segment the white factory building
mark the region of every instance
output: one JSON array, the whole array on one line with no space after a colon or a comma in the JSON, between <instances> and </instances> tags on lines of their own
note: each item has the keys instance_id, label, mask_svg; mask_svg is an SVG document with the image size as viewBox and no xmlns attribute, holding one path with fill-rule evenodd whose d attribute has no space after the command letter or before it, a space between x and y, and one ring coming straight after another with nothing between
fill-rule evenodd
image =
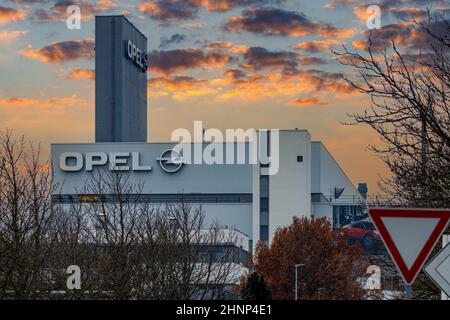
<instances>
[{"instance_id":1,"label":"white factory building","mask_svg":"<svg viewBox=\"0 0 450 320\"><path fill-rule=\"evenodd\" d=\"M114 170L126 175L133 181L143 183L143 189L137 194L128 196L132 199L157 204L187 202L194 206L201 205L207 221L233 228L248 236L250 251L258 240L270 242L277 228L290 224L294 216L327 217L336 227L364 217L364 185L360 186L361 194L323 144L318 141L312 141L308 130L279 130L276 144L272 144L273 135L258 137L257 141L220 144L219 148L223 148L223 158L235 158L239 150L245 150L245 162L241 163L190 163L183 152L172 152L177 142L157 143L147 143L147 120L146 63L147 39L123 16L96 17L96 143L52 144L51 151L55 190L51 200L56 204L69 205L78 202L87 196L82 190L88 180L99 170ZM272 165L254 161L251 155L255 144L262 148L262 139L266 139L270 156L274 158L278 153L276 170L269 172ZM213 144L206 141L184 145L185 151L191 149L193 154L197 151L205 152Z\"/></svg>"}]
</instances>

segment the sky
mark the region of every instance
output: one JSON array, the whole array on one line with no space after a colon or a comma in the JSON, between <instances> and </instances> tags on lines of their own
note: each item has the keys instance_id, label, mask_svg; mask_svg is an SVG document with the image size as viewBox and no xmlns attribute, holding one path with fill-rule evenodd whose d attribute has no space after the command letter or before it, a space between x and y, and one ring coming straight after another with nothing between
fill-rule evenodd
<instances>
[{"instance_id":1,"label":"sky","mask_svg":"<svg viewBox=\"0 0 450 320\"><path fill-rule=\"evenodd\" d=\"M167 0L128 1L110 0L93 1L12 0L0 0L0 130L8 128L32 141L41 144L44 155L48 155L50 143L94 142L94 15L123 14L148 37L149 62L148 79L148 141L169 141L171 132L178 128L193 129L193 121L202 120L205 128L246 128L308 129L313 139L322 141L354 183L367 182L371 194L379 192L377 184L380 178L390 175L382 161L368 149L368 145L378 145L382 142L371 129L362 125L344 125L352 121L348 114L364 112L370 105L368 97L356 91L341 79L341 74L351 75L356 71L339 64L331 49L342 50L343 44L350 50L364 53L368 34L366 8L375 3L381 8L381 28L374 30L379 48L393 39L406 53L416 53L424 42L407 22L412 17L424 18L428 7L448 15L450 0L376 0L368 2L356 0ZM81 8L81 29L67 29L67 7L73 3Z\"/></svg>"}]
</instances>

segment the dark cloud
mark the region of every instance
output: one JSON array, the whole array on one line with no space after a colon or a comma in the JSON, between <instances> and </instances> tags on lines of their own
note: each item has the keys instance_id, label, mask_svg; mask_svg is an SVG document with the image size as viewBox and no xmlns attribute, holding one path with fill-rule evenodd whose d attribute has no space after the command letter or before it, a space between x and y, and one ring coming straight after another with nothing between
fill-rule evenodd
<instances>
[{"instance_id":1,"label":"dark cloud","mask_svg":"<svg viewBox=\"0 0 450 320\"><path fill-rule=\"evenodd\" d=\"M417 30L407 23L403 22L401 23L387 25L380 29L374 31L371 36L372 46L372 50L383 50L386 46L390 47L393 41L398 46L413 50L420 50L424 48L428 48L430 41L434 41L430 36L423 32ZM430 30L435 35L448 38L448 27L445 21L439 20L441 21L435 21L430 24ZM351 44L357 48L366 50L369 44L368 40L371 33L367 31L363 33L364 39L355 41Z\"/></svg>"},{"instance_id":2,"label":"dark cloud","mask_svg":"<svg viewBox=\"0 0 450 320\"><path fill-rule=\"evenodd\" d=\"M47 3L51 0L10 0L11 2L16 3L26 4L43 3Z\"/></svg>"},{"instance_id":3,"label":"dark cloud","mask_svg":"<svg viewBox=\"0 0 450 320\"><path fill-rule=\"evenodd\" d=\"M292 101L291 104L293 106L319 106L326 105L329 103L325 101L321 101L317 96L310 96L312 97L302 98L298 98Z\"/></svg>"},{"instance_id":4,"label":"dark cloud","mask_svg":"<svg viewBox=\"0 0 450 320\"><path fill-rule=\"evenodd\" d=\"M308 56L298 56L297 60L298 59L302 65L308 66L309 65L319 65L326 64L329 62L321 58Z\"/></svg>"},{"instance_id":5,"label":"dark cloud","mask_svg":"<svg viewBox=\"0 0 450 320\"><path fill-rule=\"evenodd\" d=\"M221 12L228 11L236 7L246 6L251 5L260 5L270 3L280 3L284 0L205 0L186 0L196 6L205 8L209 11L214 11Z\"/></svg>"},{"instance_id":6,"label":"dark cloud","mask_svg":"<svg viewBox=\"0 0 450 320\"><path fill-rule=\"evenodd\" d=\"M343 80L341 74L319 70L301 70L296 73L298 74L293 74L293 76L299 75L304 77L306 74L306 77L312 86L314 86L316 91L321 92L333 92L343 94L348 94L357 92L357 90L353 87Z\"/></svg>"},{"instance_id":7,"label":"dark cloud","mask_svg":"<svg viewBox=\"0 0 450 320\"><path fill-rule=\"evenodd\" d=\"M239 32L244 31L272 36L307 36L313 34L317 34L321 37L332 37L345 38L353 35L353 29L339 29L327 23L317 22L310 20L305 14L298 12L290 11L274 8L251 8L243 11L242 15L228 18L224 26L225 30Z\"/></svg>"},{"instance_id":8,"label":"dark cloud","mask_svg":"<svg viewBox=\"0 0 450 320\"><path fill-rule=\"evenodd\" d=\"M230 69L226 70L225 73L224 73L226 77L231 78L237 80L244 79L247 77L247 73L245 71L238 69Z\"/></svg>"},{"instance_id":9,"label":"dark cloud","mask_svg":"<svg viewBox=\"0 0 450 320\"><path fill-rule=\"evenodd\" d=\"M257 70L266 69L280 69L286 72L289 70L293 70L297 68L299 64L306 65L315 65L324 64L327 62L321 58L313 57L303 56L293 52L285 51L270 51L265 48L259 47L250 47L243 55L243 60L240 66L249 69Z\"/></svg>"},{"instance_id":10,"label":"dark cloud","mask_svg":"<svg viewBox=\"0 0 450 320\"><path fill-rule=\"evenodd\" d=\"M174 34L169 38L164 36L162 38L161 36L159 48L162 49L164 49L173 44L177 44L183 42L186 38L186 36L178 33Z\"/></svg>"},{"instance_id":11,"label":"dark cloud","mask_svg":"<svg viewBox=\"0 0 450 320\"><path fill-rule=\"evenodd\" d=\"M153 19L159 21L163 23L167 23L176 20L181 20L190 19L196 17L197 15L198 8L190 4L189 1L171 0L158 0L156 1L150 1L142 2L138 7L139 11L147 15Z\"/></svg>"},{"instance_id":12,"label":"dark cloud","mask_svg":"<svg viewBox=\"0 0 450 320\"><path fill-rule=\"evenodd\" d=\"M251 5L255 4L278 3L282 2L284 0L148 0L140 3L138 7L139 11L147 15L153 19L163 24L167 24L179 20L191 19L197 17L199 9L204 9L211 12L223 12L228 11L236 7Z\"/></svg>"},{"instance_id":13,"label":"dark cloud","mask_svg":"<svg viewBox=\"0 0 450 320\"><path fill-rule=\"evenodd\" d=\"M189 89L199 85L207 83L207 81L202 79L196 79L192 77L186 76L176 76L172 78L162 77L150 78L147 82L148 86L151 87L159 86L163 85L175 89Z\"/></svg>"},{"instance_id":14,"label":"dark cloud","mask_svg":"<svg viewBox=\"0 0 450 320\"><path fill-rule=\"evenodd\" d=\"M244 60L241 64L242 67L258 70L268 68L293 69L297 67L299 63L297 57L299 56L295 53L286 51L270 51L264 48L260 47L250 47L247 51L243 56Z\"/></svg>"},{"instance_id":15,"label":"dark cloud","mask_svg":"<svg viewBox=\"0 0 450 320\"><path fill-rule=\"evenodd\" d=\"M393 8L389 11L395 18L405 20L405 19L418 18L422 18L427 16L427 10L414 7L410 7L412 8Z\"/></svg>"},{"instance_id":16,"label":"dark cloud","mask_svg":"<svg viewBox=\"0 0 450 320\"><path fill-rule=\"evenodd\" d=\"M199 49L190 48L188 49L180 49L161 51L152 51L149 55L149 69L154 72L162 74L170 74L178 71L201 67L208 68L219 68L224 64L232 60L231 56L225 53L213 52L208 52L206 53Z\"/></svg>"},{"instance_id":17,"label":"dark cloud","mask_svg":"<svg viewBox=\"0 0 450 320\"><path fill-rule=\"evenodd\" d=\"M333 9L340 8L357 5L362 5L366 6L373 5L377 5L386 10L393 7L397 7L401 5L406 5L410 4L417 5L430 5L432 1L428 0L378 0L372 1L368 3L367 1L363 0L333 0L324 7L328 9ZM443 3L449 0L434 0L433 3Z\"/></svg>"},{"instance_id":18,"label":"dark cloud","mask_svg":"<svg viewBox=\"0 0 450 320\"><path fill-rule=\"evenodd\" d=\"M38 59L43 62L50 63L59 63L65 61L74 60L80 58L90 58L90 59L94 57L94 40L74 40L70 41L56 42L42 48L34 50L30 47L21 52L23 56L24 56Z\"/></svg>"}]
</instances>

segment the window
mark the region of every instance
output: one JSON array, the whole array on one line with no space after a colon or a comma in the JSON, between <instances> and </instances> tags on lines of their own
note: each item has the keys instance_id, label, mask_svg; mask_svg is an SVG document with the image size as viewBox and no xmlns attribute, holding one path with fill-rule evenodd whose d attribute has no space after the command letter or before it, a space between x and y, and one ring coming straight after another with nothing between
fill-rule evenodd
<instances>
[{"instance_id":1,"label":"window","mask_svg":"<svg viewBox=\"0 0 450 320\"><path fill-rule=\"evenodd\" d=\"M266 224L266 226L261 225L260 228L260 240L263 241L268 242L269 238L269 228Z\"/></svg>"},{"instance_id":2,"label":"window","mask_svg":"<svg viewBox=\"0 0 450 320\"><path fill-rule=\"evenodd\" d=\"M303 156L297 156L297 162L303 162Z\"/></svg>"},{"instance_id":3,"label":"window","mask_svg":"<svg viewBox=\"0 0 450 320\"><path fill-rule=\"evenodd\" d=\"M269 176L265 175L264 176L260 176L260 197L263 198L268 198L269 196Z\"/></svg>"},{"instance_id":4,"label":"window","mask_svg":"<svg viewBox=\"0 0 450 320\"><path fill-rule=\"evenodd\" d=\"M351 224L358 221L361 225L357 226L360 228L368 228L363 222L359 221L367 217L366 213L363 206L359 205L340 205L336 206L333 206L333 227L340 227Z\"/></svg>"},{"instance_id":5,"label":"window","mask_svg":"<svg viewBox=\"0 0 450 320\"><path fill-rule=\"evenodd\" d=\"M268 233L269 217L269 191L270 181L268 175L260 175L260 197L259 201L260 207L259 211L260 225L260 240L266 242L268 241L269 237Z\"/></svg>"},{"instance_id":6,"label":"window","mask_svg":"<svg viewBox=\"0 0 450 320\"><path fill-rule=\"evenodd\" d=\"M260 212L264 211L268 211L269 209L269 199L267 198L261 198L260 201Z\"/></svg>"},{"instance_id":7,"label":"window","mask_svg":"<svg viewBox=\"0 0 450 320\"><path fill-rule=\"evenodd\" d=\"M269 214L268 210L261 210L260 215L260 225L268 225L269 223Z\"/></svg>"}]
</instances>

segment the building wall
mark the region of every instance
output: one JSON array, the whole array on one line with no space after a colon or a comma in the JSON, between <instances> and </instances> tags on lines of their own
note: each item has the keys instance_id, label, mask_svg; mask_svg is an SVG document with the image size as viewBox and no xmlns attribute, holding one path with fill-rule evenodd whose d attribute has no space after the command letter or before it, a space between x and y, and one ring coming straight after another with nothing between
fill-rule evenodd
<instances>
[{"instance_id":1,"label":"building wall","mask_svg":"<svg viewBox=\"0 0 450 320\"><path fill-rule=\"evenodd\" d=\"M334 196L334 191L336 187L341 188L345 188L340 198L342 199L354 196L359 196L359 193L351 181L333 157L321 142L313 141L311 144L312 153L311 188L312 193L322 193L325 197Z\"/></svg>"},{"instance_id":2,"label":"building wall","mask_svg":"<svg viewBox=\"0 0 450 320\"><path fill-rule=\"evenodd\" d=\"M201 204L202 208L205 213L205 224L209 225L216 222L222 226L236 229L243 233L247 235L250 240L253 239L252 234L252 203L246 204ZM248 251L248 241L243 243L245 250Z\"/></svg>"},{"instance_id":3,"label":"building wall","mask_svg":"<svg viewBox=\"0 0 450 320\"><path fill-rule=\"evenodd\" d=\"M142 193L149 195L157 205L158 199L164 198L163 202L178 194L187 199L192 206L201 205L205 215L205 224L217 223L223 226L233 227L246 234L252 238L252 165L248 164L224 165L186 164L176 173L168 173L162 170L157 160L165 150L173 149L174 143L97 143L95 144L52 144L52 164L54 175L53 183L55 190L53 195L56 199L63 197L66 203L70 202L69 194L75 201L79 201L76 195L90 193L85 187L93 181L99 173L105 174L108 165L97 167L91 172L87 172L84 167L81 171L71 172L62 171L59 166L59 159L61 154L67 152L77 152L85 155L90 152L139 152L141 165L152 165L152 171L136 172L124 170L123 174L130 178L127 180L135 185L142 182L143 186ZM204 203L190 202L191 197L198 197L206 199ZM227 194L231 197L227 200L232 202L223 203L224 198ZM238 147L236 143L234 153L236 157ZM226 156L226 149L223 155Z\"/></svg>"},{"instance_id":4,"label":"building wall","mask_svg":"<svg viewBox=\"0 0 450 320\"><path fill-rule=\"evenodd\" d=\"M364 202L360 194L351 181L333 157L321 142L315 141L311 143L312 156L311 181L311 192L317 196L313 198L312 207L312 214L316 217L326 217L331 222L333 222L333 207L340 206L361 206ZM344 188L342 193L337 199L335 196L335 188Z\"/></svg>"},{"instance_id":5,"label":"building wall","mask_svg":"<svg viewBox=\"0 0 450 320\"><path fill-rule=\"evenodd\" d=\"M180 194L194 205L202 205L208 224L216 222L223 226L233 227L247 234L254 244L261 239L261 225L267 225L267 238L270 242L278 227L289 225L292 221L293 216L307 216L326 217L332 221L333 217L333 205L355 205L353 198L359 198L358 192L336 162L320 142L311 143L309 132L301 130L287 130L279 132L279 168L277 173L269 176L268 217L261 218L261 184L263 168L258 164L250 164L246 157L246 164L184 164L178 172L168 173L162 170L157 159L166 151L174 148L174 143L106 143L84 144L52 144L52 161L54 176L55 195L59 199L65 195L74 195L86 193L83 189L100 169L94 168L93 172L87 172L84 168L76 172L66 172L59 169L59 159L61 154L67 152L77 152L85 155L89 152L103 152L108 154L112 152L138 152L140 165L152 165L152 171L127 171L123 173L134 183L143 183L142 193L149 196L152 202L159 203L174 202ZM315 202L310 193L321 193L330 198L320 202ZM333 199L335 187L344 187L344 191L339 199ZM249 154L250 144L244 143L246 154ZM234 144L235 155L242 144ZM193 155L196 144L191 144L190 147ZM203 150L209 144L203 143ZM224 148L224 158L226 158L226 148ZM276 152L273 145L271 153ZM101 168L107 170L107 164Z\"/></svg>"},{"instance_id":6,"label":"building wall","mask_svg":"<svg viewBox=\"0 0 450 320\"><path fill-rule=\"evenodd\" d=\"M277 228L283 226L289 225L292 221L293 216L311 216L311 144L309 132L304 130L285 130L280 132L279 156L280 164L278 173L269 177L269 188L270 192L269 201L269 239L271 240ZM304 161L300 162L297 161L297 156L302 156Z\"/></svg>"},{"instance_id":7,"label":"building wall","mask_svg":"<svg viewBox=\"0 0 450 320\"><path fill-rule=\"evenodd\" d=\"M97 142L147 142L147 78L146 73L139 69L131 60L126 57L126 50L125 41L130 40L145 53L147 49L147 38L141 33L123 16L97 16L95 21L96 25L95 61L96 75L95 86L96 90L95 99L95 138Z\"/></svg>"}]
</instances>

